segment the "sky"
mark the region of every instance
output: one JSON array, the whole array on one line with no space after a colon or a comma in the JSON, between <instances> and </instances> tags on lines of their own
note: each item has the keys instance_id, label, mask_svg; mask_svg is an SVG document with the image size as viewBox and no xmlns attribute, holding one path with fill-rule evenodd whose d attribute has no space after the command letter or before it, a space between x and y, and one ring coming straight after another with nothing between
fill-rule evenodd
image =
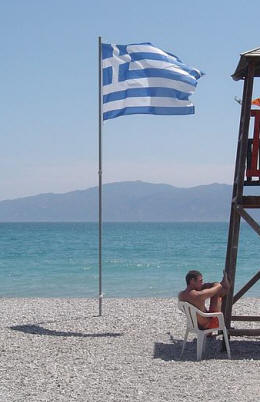
<instances>
[{"instance_id":1,"label":"sky","mask_svg":"<svg viewBox=\"0 0 260 402\"><path fill-rule=\"evenodd\" d=\"M103 127L103 183L139 180L155 183L165 183L180 187L188 187L219 182L232 184L240 114L240 107L234 100L234 96L242 97L243 81L232 81L231 75L235 70L241 53L260 46L259 29L260 0L198 1L188 1L163 0L156 2L148 0L125 2L121 1L47 0L0 0L0 200L11 199L44 193L62 193L98 185L98 35L106 43L122 44L144 42L151 42L156 46L177 56L185 63L206 73L198 82L196 93L190 98L195 106L195 114L187 116L167 116L137 115L125 116L106 121ZM260 97L259 77L254 84L254 97Z\"/></svg>"}]
</instances>

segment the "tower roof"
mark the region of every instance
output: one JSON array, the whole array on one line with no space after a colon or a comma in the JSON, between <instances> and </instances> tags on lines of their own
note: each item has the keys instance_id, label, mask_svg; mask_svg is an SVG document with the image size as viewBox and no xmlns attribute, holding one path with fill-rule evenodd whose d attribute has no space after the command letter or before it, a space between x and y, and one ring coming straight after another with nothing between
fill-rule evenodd
<instances>
[{"instance_id":1,"label":"tower roof","mask_svg":"<svg viewBox=\"0 0 260 402\"><path fill-rule=\"evenodd\" d=\"M236 69L232 77L235 81L242 79L244 79L247 74L247 68L250 61L254 60L255 62L255 69L254 76L256 77L260 77L260 48L256 48L256 49L251 50L240 54L240 59Z\"/></svg>"}]
</instances>

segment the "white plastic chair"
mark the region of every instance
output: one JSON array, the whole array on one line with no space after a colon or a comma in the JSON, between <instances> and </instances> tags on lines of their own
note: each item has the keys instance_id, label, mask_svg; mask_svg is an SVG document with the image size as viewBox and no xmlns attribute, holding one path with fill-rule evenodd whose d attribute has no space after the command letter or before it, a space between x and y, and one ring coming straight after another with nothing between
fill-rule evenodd
<instances>
[{"instance_id":1,"label":"white plastic chair","mask_svg":"<svg viewBox=\"0 0 260 402\"><path fill-rule=\"evenodd\" d=\"M231 359L231 355L227 332L222 312L210 313L205 313L200 310L194 306L187 302L179 301L178 304L179 309L186 315L187 321L187 326L182 348L181 357L182 357L189 333L195 333L197 336L197 361L201 360L203 351L205 351L207 334L220 330L223 331L224 338L227 352L228 358ZM197 314L208 318L213 317L217 317L220 325L216 328L208 329L203 330L199 329L197 319Z\"/></svg>"}]
</instances>

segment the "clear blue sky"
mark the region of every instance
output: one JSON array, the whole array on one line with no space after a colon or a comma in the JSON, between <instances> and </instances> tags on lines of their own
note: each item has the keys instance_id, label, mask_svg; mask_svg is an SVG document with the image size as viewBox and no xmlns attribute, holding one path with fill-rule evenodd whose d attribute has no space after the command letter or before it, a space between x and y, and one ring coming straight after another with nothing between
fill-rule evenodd
<instances>
[{"instance_id":1,"label":"clear blue sky","mask_svg":"<svg viewBox=\"0 0 260 402\"><path fill-rule=\"evenodd\" d=\"M232 183L239 122L240 106L234 102L234 95L242 97L242 82L234 82L229 76L234 72L241 52L260 46L259 29L260 0L221 1L181 1L168 0L157 2L143 0L127 2L120 1L46 0L0 0L0 136L1 140L0 153L0 200L48 192L60 193L95 186L98 182L98 82L98 35L102 36L104 42L123 44L148 41L161 48L177 55L186 63L204 71L206 75L199 80L195 95L191 98L196 108L196 114L189 116L150 116L146 115L126 116L107 121L103 129L104 183L126 180L139 180L168 183L180 187L185 187L216 182ZM260 96L259 79L255 79L254 96Z\"/></svg>"}]
</instances>

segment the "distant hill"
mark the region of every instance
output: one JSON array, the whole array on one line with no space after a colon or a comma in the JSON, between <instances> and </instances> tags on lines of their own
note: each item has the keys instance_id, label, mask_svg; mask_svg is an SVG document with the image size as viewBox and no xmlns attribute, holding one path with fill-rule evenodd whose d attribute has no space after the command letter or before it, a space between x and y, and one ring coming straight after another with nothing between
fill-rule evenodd
<instances>
[{"instance_id":1,"label":"distant hill","mask_svg":"<svg viewBox=\"0 0 260 402\"><path fill-rule=\"evenodd\" d=\"M165 184L156 184L137 181L133 182L120 182L103 185L103 220L116 222L125 221L158 222L189 221L227 221L229 217L232 186L224 184L203 185L189 188L179 188ZM74 191L63 194L54 194L50 193L11 200L0 201L0 222L9 222L36 221L40 222L61 221L98 221L98 188L94 187L86 190Z\"/></svg>"}]
</instances>

